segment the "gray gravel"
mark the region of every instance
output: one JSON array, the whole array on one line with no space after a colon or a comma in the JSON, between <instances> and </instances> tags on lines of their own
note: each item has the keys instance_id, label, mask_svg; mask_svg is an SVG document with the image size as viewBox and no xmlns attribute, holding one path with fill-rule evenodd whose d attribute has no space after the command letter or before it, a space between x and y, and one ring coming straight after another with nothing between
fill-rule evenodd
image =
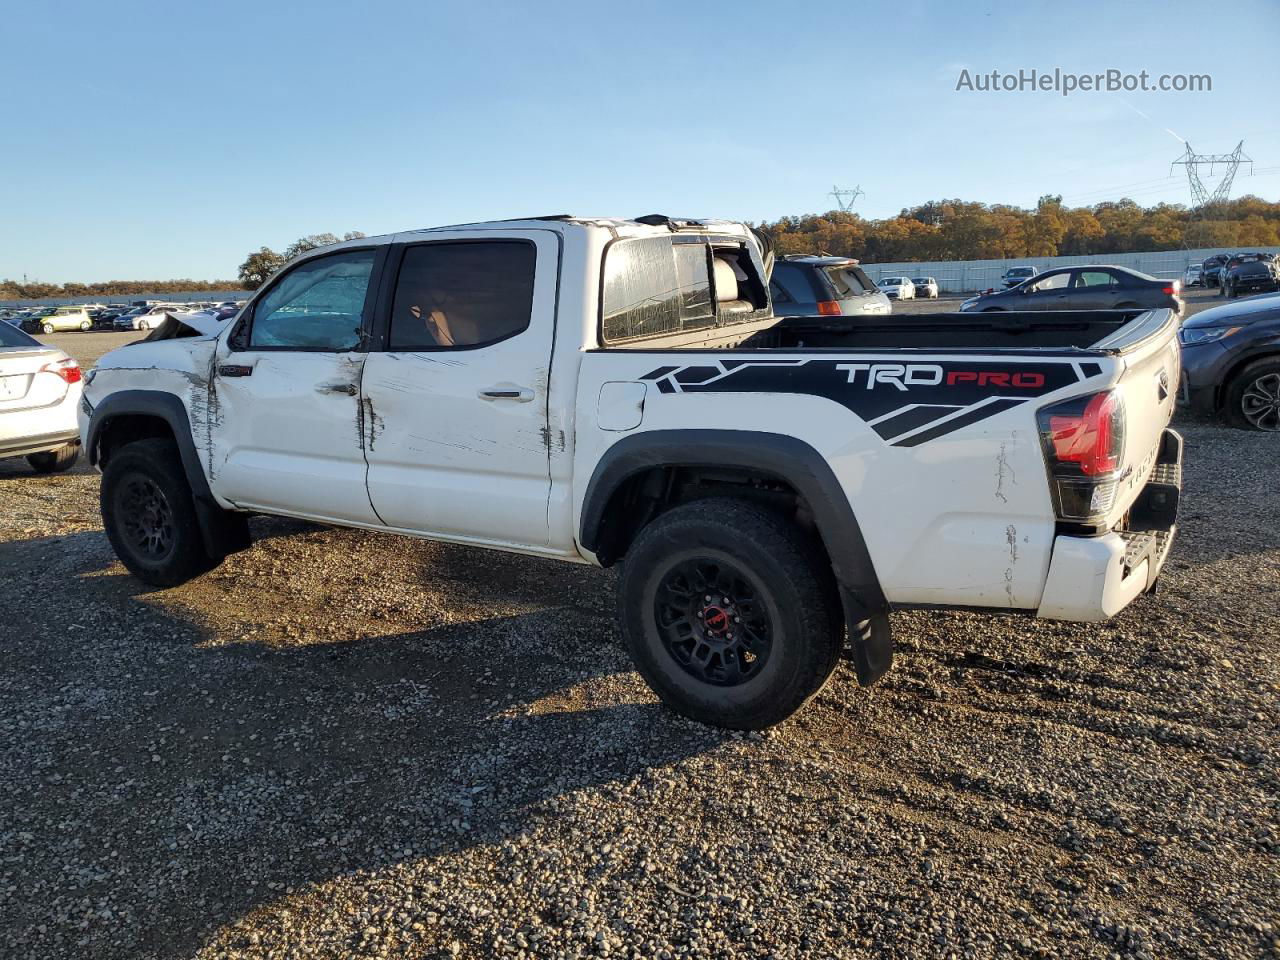
<instances>
[{"instance_id":1,"label":"gray gravel","mask_svg":"<svg viewBox=\"0 0 1280 960\"><path fill-rule=\"evenodd\" d=\"M1108 624L1086 626L966 614L896 613L897 665L881 685L861 690L846 666L807 711L766 735L734 735L688 723L662 710L628 666L613 621L612 574L560 564L277 520L254 520L255 546L200 580L169 592L147 590L116 564L99 526L95 474L35 477L19 462L0 462L0 854L0 957L296 957L1280 957L1280 798L1276 770L1280 695L1280 462L1275 438L1183 419L1188 451L1183 532L1161 590Z\"/></svg>"}]
</instances>

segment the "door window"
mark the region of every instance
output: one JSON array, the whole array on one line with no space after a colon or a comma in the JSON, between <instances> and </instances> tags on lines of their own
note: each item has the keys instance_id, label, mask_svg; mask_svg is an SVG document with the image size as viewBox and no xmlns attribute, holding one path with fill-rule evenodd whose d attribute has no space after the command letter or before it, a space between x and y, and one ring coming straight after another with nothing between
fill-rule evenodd
<instances>
[{"instance_id":1,"label":"door window","mask_svg":"<svg viewBox=\"0 0 1280 960\"><path fill-rule=\"evenodd\" d=\"M359 343L364 307L375 257L373 249L334 254L306 261L282 276L257 303L253 312L249 340L249 348L315 350L336 352L353 350Z\"/></svg>"},{"instance_id":2,"label":"door window","mask_svg":"<svg viewBox=\"0 0 1280 960\"><path fill-rule=\"evenodd\" d=\"M494 241L429 243L411 247L405 252L397 281L388 339L388 350L401 352L468 348L492 344L515 336L528 328L531 320L536 262L536 247L523 239Z\"/></svg>"},{"instance_id":3,"label":"door window","mask_svg":"<svg viewBox=\"0 0 1280 960\"><path fill-rule=\"evenodd\" d=\"M1030 293L1039 293L1063 290L1067 287L1071 274L1066 272L1047 275L1036 281L1030 288Z\"/></svg>"},{"instance_id":4,"label":"door window","mask_svg":"<svg viewBox=\"0 0 1280 960\"><path fill-rule=\"evenodd\" d=\"M1076 288L1105 288L1119 286L1116 277L1108 271L1098 271L1082 270L1079 274L1075 284Z\"/></svg>"}]
</instances>

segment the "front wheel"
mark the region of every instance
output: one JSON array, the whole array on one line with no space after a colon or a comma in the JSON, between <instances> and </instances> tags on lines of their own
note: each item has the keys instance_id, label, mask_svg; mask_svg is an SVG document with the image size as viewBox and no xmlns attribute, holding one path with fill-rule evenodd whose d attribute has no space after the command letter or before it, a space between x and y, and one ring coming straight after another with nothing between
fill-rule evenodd
<instances>
[{"instance_id":1,"label":"front wheel","mask_svg":"<svg viewBox=\"0 0 1280 960\"><path fill-rule=\"evenodd\" d=\"M781 722L797 711L823 687L838 661L843 639L843 626L834 576L815 544L792 523L764 509L735 499L710 498L676 506L643 529L628 553L619 584L619 611L623 635L637 669L657 695L674 711L701 722L734 729L762 729Z\"/></svg>"},{"instance_id":2,"label":"front wheel","mask_svg":"<svg viewBox=\"0 0 1280 960\"><path fill-rule=\"evenodd\" d=\"M54 328L52 324L48 323L43 323L41 329L44 334L51 334L54 332Z\"/></svg>"},{"instance_id":3,"label":"front wheel","mask_svg":"<svg viewBox=\"0 0 1280 960\"><path fill-rule=\"evenodd\" d=\"M151 586L170 587L184 583L217 565L206 553L191 492L175 443L164 439L148 439L131 443L111 456L102 475L100 498L105 531L117 556L134 576Z\"/></svg>"},{"instance_id":4,"label":"front wheel","mask_svg":"<svg viewBox=\"0 0 1280 960\"><path fill-rule=\"evenodd\" d=\"M1226 390L1225 411L1229 419L1237 426L1269 432L1280 432L1280 359L1263 359L1248 365L1233 379Z\"/></svg>"}]
</instances>

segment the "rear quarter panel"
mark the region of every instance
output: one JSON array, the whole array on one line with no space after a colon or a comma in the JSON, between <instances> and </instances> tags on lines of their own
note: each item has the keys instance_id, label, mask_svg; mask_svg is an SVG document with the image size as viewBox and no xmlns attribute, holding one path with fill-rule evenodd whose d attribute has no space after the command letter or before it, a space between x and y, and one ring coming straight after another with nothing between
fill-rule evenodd
<instances>
[{"instance_id":1,"label":"rear quarter panel","mask_svg":"<svg viewBox=\"0 0 1280 960\"><path fill-rule=\"evenodd\" d=\"M595 468L610 446L623 436L648 431L695 428L780 433L804 440L828 461L850 500L886 595L891 602L1028 609L1038 607L1053 544L1055 521L1035 417L1038 407L1077 394L1107 388L1118 374L1118 363L1101 357L914 354L904 364L904 350L886 353L721 351L607 351L589 351L582 356L574 463L574 525L579 529L583 496ZM601 428L598 402L603 384L620 381L644 384L641 423L628 431ZM1037 387L975 386L966 375L980 371L1027 373L1024 385L1044 379Z\"/></svg>"}]
</instances>

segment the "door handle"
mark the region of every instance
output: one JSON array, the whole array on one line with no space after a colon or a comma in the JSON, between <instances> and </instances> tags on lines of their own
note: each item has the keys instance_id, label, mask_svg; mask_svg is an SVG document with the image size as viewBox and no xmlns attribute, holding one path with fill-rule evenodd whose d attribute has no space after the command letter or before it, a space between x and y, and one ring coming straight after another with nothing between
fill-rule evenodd
<instances>
[{"instance_id":1,"label":"door handle","mask_svg":"<svg viewBox=\"0 0 1280 960\"><path fill-rule=\"evenodd\" d=\"M531 389L510 384L499 384L478 391L478 396L485 400L510 400L523 403L533 401L535 392Z\"/></svg>"},{"instance_id":2,"label":"door handle","mask_svg":"<svg viewBox=\"0 0 1280 960\"><path fill-rule=\"evenodd\" d=\"M224 377L242 377L251 376L254 369L252 365L229 364L218 365L217 371L219 376Z\"/></svg>"},{"instance_id":3,"label":"door handle","mask_svg":"<svg viewBox=\"0 0 1280 960\"><path fill-rule=\"evenodd\" d=\"M317 385L317 392L343 394L354 397L358 394L358 387L352 383L328 383Z\"/></svg>"}]
</instances>

